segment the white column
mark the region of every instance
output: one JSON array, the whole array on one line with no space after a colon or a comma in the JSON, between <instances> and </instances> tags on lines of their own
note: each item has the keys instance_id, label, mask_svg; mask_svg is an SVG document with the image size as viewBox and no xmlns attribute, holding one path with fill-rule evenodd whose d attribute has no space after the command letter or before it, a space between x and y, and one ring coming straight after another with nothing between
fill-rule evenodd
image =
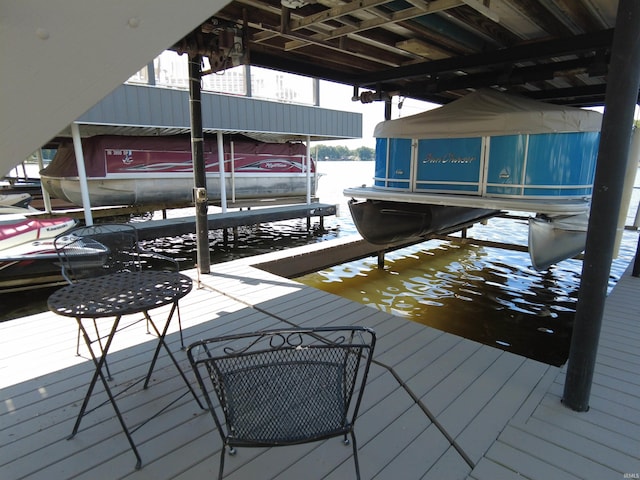
<instances>
[{"instance_id":1,"label":"white column","mask_svg":"<svg viewBox=\"0 0 640 480\"><path fill-rule=\"evenodd\" d=\"M51 213L52 209L50 197L48 191L41 185L41 193L43 197L44 206L47 213ZM44 167L42 155L42 151L40 148L35 152L38 163L39 171L43 171Z\"/></svg>"},{"instance_id":2,"label":"white column","mask_svg":"<svg viewBox=\"0 0 640 480\"><path fill-rule=\"evenodd\" d=\"M307 138L306 147L306 182L307 186L306 190L306 200L307 204L311 204L311 154L310 137L308 134Z\"/></svg>"},{"instance_id":3,"label":"white column","mask_svg":"<svg viewBox=\"0 0 640 480\"><path fill-rule=\"evenodd\" d=\"M627 170L626 177L625 189L627 189L623 202L623 208L626 222L626 214L628 211L639 165L640 165L640 127L635 127L633 131ZM640 203L639 201L633 225L636 229L640 228Z\"/></svg>"},{"instance_id":4,"label":"white column","mask_svg":"<svg viewBox=\"0 0 640 480\"><path fill-rule=\"evenodd\" d=\"M230 142L231 170L230 174L231 176L232 198L232 203L236 203L236 193L235 186L236 188L235 179L235 161L234 142L232 141Z\"/></svg>"},{"instance_id":5,"label":"white column","mask_svg":"<svg viewBox=\"0 0 640 480\"><path fill-rule=\"evenodd\" d=\"M73 140L75 154L82 200L86 226L93 225L93 221L89 196L87 179L83 152L78 124L74 121L71 125L71 129Z\"/></svg>"},{"instance_id":6,"label":"white column","mask_svg":"<svg viewBox=\"0 0 640 480\"><path fill-rule=\"evenodd\" d=\"M220 191L221 201L222 213L226 213L227 209L226 189L225 176L224 157L223 136L222 132L218 131L217 134L218 156L219 161L220 183Z\"/></svg>"}]
</instances>

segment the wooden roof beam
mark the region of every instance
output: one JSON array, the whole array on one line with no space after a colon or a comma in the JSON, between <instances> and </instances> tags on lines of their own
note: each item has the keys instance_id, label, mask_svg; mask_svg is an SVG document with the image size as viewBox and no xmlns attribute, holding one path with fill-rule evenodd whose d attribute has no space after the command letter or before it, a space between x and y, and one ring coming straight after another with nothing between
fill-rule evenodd
<instances>
[{"instance_id":1,"label":"wooden roof beam","mask_svg":"<svg viewBox=\"0 0 640 480\"><path fill-rule=\"evenodd\" d=\"M596 51L610 48L613 37L613 29L561 39L525 44L509 48L487 53L466 55L461 57L432 61L428 61L408 66L355 78L349 83L361 85L374 85L379 82L401 80L456 70L465 70L469 68L531 61L565 55L575 55L585 52Z\"/></svg>"},{"instance_id":2,"label":"wooden roof beam","mask_svg":"<svg viewBox=\"0 0 640 480\"><path fill-rule=\"evenodd\" d=\"M292 31L307 27L314 24L336 19L347 14L351 14L387 3L390 0L354 0L346 4L334 7L328 9L292 22L290 27Z\"/></svg>"},{"instance_id":3,"label":"wooden roof beam","mask_svg":"<svg viewBox=\"0 0 640 480\"><path fill-rule=\"evenodd\" d=\"M446 90L476 89L498 85L505 87L509 87L533 82L537 82L559 78L567 77L566 73L589 72L592 64L597 63L601 60L593 56L560 62L552 62L524 67L514 67L506 65L489 72L475 73L464 75L452 75L441 78L435 78L414 84L408 89L401 93L411 96L421 91L428 92L440 92Z\"/></svg>"},{"instance_id":4,"label":"wooden roof beam","mask_svg":"<svg viewBox=\"0 0 640 480\"><path fill-rule=\"evenodd\" d=\"M331 34L322 35L317 34L307 38L310 40L318 40L325 41L347 35L383 26L389 23L397 23L421 16L430 14L456 7L462 5L462 0L435 0L431 2L422 2L421 7L414 7L392 13L389 19L378 17L361 21L356 27L346 26L339 28L333 30ZM288 51L305 46L306 42L303 40L288 42L284 49Z\"/></svg>"}]
</instances>

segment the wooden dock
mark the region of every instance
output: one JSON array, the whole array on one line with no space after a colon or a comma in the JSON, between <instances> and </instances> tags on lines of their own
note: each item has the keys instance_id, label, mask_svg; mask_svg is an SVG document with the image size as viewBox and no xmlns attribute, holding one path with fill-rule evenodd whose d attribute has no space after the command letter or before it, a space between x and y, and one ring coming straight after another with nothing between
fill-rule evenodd
<instances>
[{"instance_id":1,"label":"wooden dock","mask_svg":"<svg viewBox=\"0 0 640 480\"><path fill-rule=\"evenodd\" d=\"M488 479L609 479L638 478L640 467L640 279L625 274L608 298L589 412L576 413L561 405L564 370L420 325L291 281L251 266L291 255L291 250L216 265L181 302L180 309L186 343L205 337L286 325L358 324L373 327L378 335L378 343L356 430L363 479ZM143 469L134 470L135 460L109 406L101 407L86 417L77 436L67 441L92 368L86 356L74 356L77 327L73 321L47 312L0 324L0 433L0 478L5 479L189 479L216 478L220 441L209 413L201 411L192 397L184 396L168 410L133 434L143 459ZM270 449L241 449L226 461L225 479L338 480L355 478L350 449L334 438L320 443ZM145 371L153 338L145 333L143 322L121 333L108 358L117 384L125 384ZM118 402L130 422L187 389L164 357L149 389L131 391ZM188 368L174 324L169 339L184 368ZM155 317L168 313L163 307L153 312ZM293 250L309 251L318 245ZM198 272L188 271L196 280Z\"/></svg>"},{"instance_id":2,"label":"wooden dock","mask_svg":"<svg viewBox=\"0 0 640 480\"><path fill-rule=\"evenodd\" d=\"M293 203L294 199L289 199L290 203L285 204L275 201L257 201L234 204L228 208L246 208L244 209L212 213L207 216L207 221L209 230L223 229L256 224L289 220L297 218L305 218L318 217L322 226L325 217L336 215L337 208L335 204L320 203L316 201L309 203ZM135 223L139 233L139 238L143 240L182 235L186 233L192 233L195 229L195 214L181 217L161 219ZM165 207L158 205L156 206L119 207L97 207L91 209L95 218L113 218L163 209ZM55 209L52 214L41 212L37 215L50 216L48 215L66 216L78 219L84 219L84 210L77 208L71 209Z\"/></svg>"},{"instance_id":3,"label":"wooden dock","mask_svg":"<svg viewBox=\"0 0 640 480\"><path fill-rule=\"evenodd\" d=\"M336 214L336 205L320 203L312 203L310 204L298 204L233 211L222 213L208 214L207 221L209 230L223 229L256 224L289 220L297 218L304 218L319 217L321 226L325 216L331 216ZM140 239L144 240L180 235L195 232L195 215L186 217L147 221L135 224Z\"/></svg>"}]
</instances>

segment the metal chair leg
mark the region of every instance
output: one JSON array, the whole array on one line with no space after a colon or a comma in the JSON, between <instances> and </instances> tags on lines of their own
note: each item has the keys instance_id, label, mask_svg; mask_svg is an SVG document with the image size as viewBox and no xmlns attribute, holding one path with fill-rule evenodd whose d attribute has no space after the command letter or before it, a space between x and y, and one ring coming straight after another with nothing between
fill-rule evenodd
<instances>
[{"instance_id":1,"label":"metal chair leg","mask_svg":"<svg viewBox=\"0 0 640 480\"><path fill-rule=\"evenodd\" d=\"M360 473L358 457L356 440L354 431L352 429L351 434L354 460L356 472L356 480L360 480Z\"/></svg>"},{"instance_id":2,"label":"metal chair leg","mask_svg":"<svg viewBox=\"0 0 640 480\"><path fill-rule=\"evenodd\" d=\"M220 453L220 458L219 471L218 480L222 480L223 476L224 464L224 460L226 447L223 444L223 446Z\"/></svg>"}]
</instances>

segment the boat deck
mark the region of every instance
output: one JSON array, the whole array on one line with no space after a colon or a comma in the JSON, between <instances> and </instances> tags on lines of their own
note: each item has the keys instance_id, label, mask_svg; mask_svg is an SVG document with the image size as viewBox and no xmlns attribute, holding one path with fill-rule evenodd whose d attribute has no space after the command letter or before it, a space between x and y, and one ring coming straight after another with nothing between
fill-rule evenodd
<instances>
[{"instance_id":1,"label":"boat deck","mask_svg":"<svg viewBox=\"0 0 640 480\"><path fill-rule=\"evenodd\" d=\"M563 370L392 316L254 268L256 257L212 266L212 274L202 276L200 285L181 301L180 308L186 343L210 336L288 325L312 326L357 324L375 328L379 339L356 431L363 479L617 479L640 474L640 352L637 347L640 337L640 279L625 275L608 297L589 412L578 413L561 406ZM221 443L209 414L201 411L185 387L164 356L154 374L151 388L141 391L133 389L118 402L130 422L171 398L181 397L171 408L133 434L143 460L143 469L134 470L135 459L109 406L101 407L85 418L77 436L67 441L92 369L83 349L80 357L74 355L77 329L74 321L47 312L0 324L0 388L2 403L0 430L0 466L3 479L195 479L216 477ZM319 443L272 449L241 449L226 461L225 478L238 480L275 479L339 480L355 477L351 451L336 438ZM117 337L108 359L117 384L125 384L145 371L153 339L145 333L142 321ZM180 347L175 321L168 339L175 352ZM178 352L180 363L187 369L186 354ZM159 318L169 310L162 308L152 313ZM278 251L261 262L286 254Z\"/></svg>"}]
</instances>

